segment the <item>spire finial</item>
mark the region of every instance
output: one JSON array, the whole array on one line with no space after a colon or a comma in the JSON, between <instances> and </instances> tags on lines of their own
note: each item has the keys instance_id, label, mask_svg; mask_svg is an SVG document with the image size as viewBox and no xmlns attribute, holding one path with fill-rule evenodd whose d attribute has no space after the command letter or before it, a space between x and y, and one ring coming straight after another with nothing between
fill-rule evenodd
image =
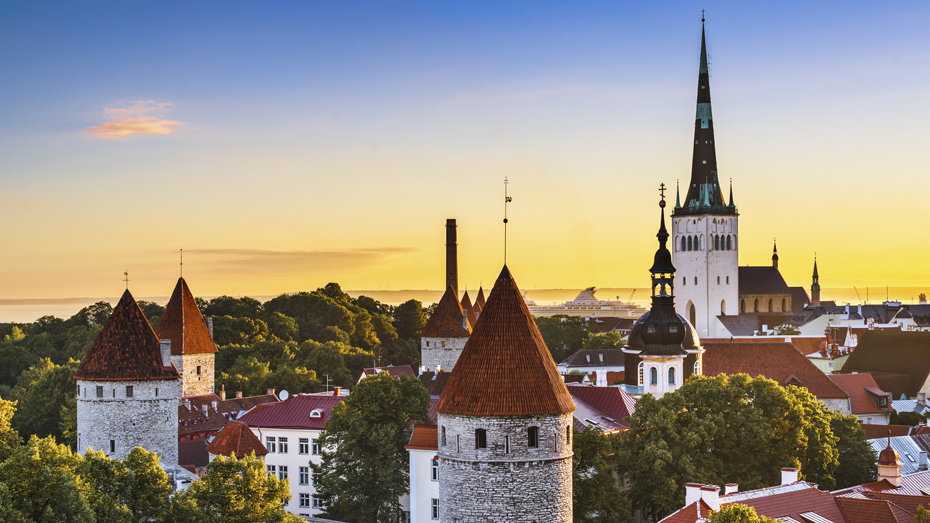
<instances>
[{"instance_id":1,"label":"spire finial","mask_svg":"<svg viewBox=\"0 0 930 523\"><path fill-rule=\"evenodd\" d=\"M183 249L184 248L180 249L180 275L182 279L183 277Z\"/></svg>"},{"instance_id":2,"label":"spire finial","mask_svg":"<svg viewBox=\"0 0 930 523\"><path fill-rule=\"evenodd\" d=\"M128 277L128 269L124 271L124 281L126 285L126 289L128 292L128 282L131 281Z\"/></svg>"},{"instance_id":3,"label":"spire finial","mask_svg":"<svg viewBox=\"0 0 930 523\"><path fill-rule=\"evenodd\" d=\"M507 259L507 226L508 222L507 213L507 204L512 201L512 197L508 197L508 186L509 182L506 176L505 178L504 183L505 194L504 205L504 217L503 221L504 227L504 264L506 267Z\"/></svg>"},{"instance_id":4,"label":"spire finial","mask_svg":"<svg viewBox=\"0 0 930 523\"><path fill-rule=\"evenodd\" d=\"M705 21L705 11L706 10L702 9L702 25Z\"/></svg>"}]
</instances>

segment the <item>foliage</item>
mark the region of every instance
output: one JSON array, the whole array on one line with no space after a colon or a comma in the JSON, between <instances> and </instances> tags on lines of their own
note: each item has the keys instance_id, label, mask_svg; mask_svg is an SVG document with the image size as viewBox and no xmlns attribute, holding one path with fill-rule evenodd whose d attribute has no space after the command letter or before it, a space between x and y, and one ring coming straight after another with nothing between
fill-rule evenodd
<instances>
[{"instance_id":1,"label":"foliage","mask_svg":"<svg viewBox=\"0 0 930 523\"><path fill-rule=\"evenodd\" d=\"M707 523L777 523L777 520L763 516L758 515L753 507L751 507L737 503L723 505L719 511L713 512L706 520Z\"/></svg>"},{"instance_id":2,"label":"foliage","mask_svg":"<svg viewBox=\"0 0 930 523\"><path fill-rule=\"evenodd\" d=\"M868 442L864 432L855 415L845 415L833 411L830 424L832 432L838 439L837 447L839 454L839 465L834 473L836 480L835 488L841 489L873 481L877 474L877 455Z\"/></svg>"},{"instance_id":3,"label":"foliage","mask_svg":"<svg viewBox=\"0 0 930 523\"><path fill-rule=\"evenodd\" d=\"M906 411L902 412L892 411L889 422L889 424L898 425L904 425L915 426L926 420L926 417L918 413L911 411Z\"/></svg>"},{"instance_id":4,"label":"foliage","mask_svg":"<svg viewBox=\"0 0 930 523\"><path fill-rule=\"evenodd\" d=\"M0 397L0 463L6 460L13 452L17 448L21 445L22 441L18 432L12 428L11 421L16 411L17 401L12 401L4 400Z\"/></svg>"},{"instance_id":5,"label":"foliage","mask_svg":"<svg viewBox=\"0 0 930 523\"><path fill-rule=\"evenodd\" d=\"M419 342L420 333L424 327L427 321L427 314L421 302L415 299L411 299L395 307L393 311L393 324L398 336L402 339L417 339Z\"/></svg>"},{"instance_id":6,"label":"foliage","mask_svg":"<svg viewBox=\"0 0 930 523\"><path fill-rule=\"evenodd\" d=\"M620 349L626 345L626 341L622 339L622 334L615 332L610 332L602 334L593 334L583 341L582 350Z\"/></svg>"},{"instance_id":7,"label":"foliage","mask_svg":"<svg viewBox=\"0 0 930 523\"><path fill-rule=\"evenodd\" d=\"M409 439L412 425L427 421L430 395L416 378L406 376L396 379L385 373L363 379L347 398L333 409L319 440L322 447L322 463L310 465L314 473L320 474L317 490L325 508L324 516L351 523L400 521L402 513L398 498L409 491L409 459L404 448Z\"/></svg>"},{"instance_id":8,"label":"foliage","mask_svg":"<svg viewBox=\"0 0 930 523\"><path fill-rule=\"evenodd\" d=\"M573 473L573 522L578 523L596 522L615 523L633 523L631 502L618 487L618 479L614 474L615 447L621 444L621 438L616 434L605 435L600 429L588 426L583 432L574 432L572 447L573 453L572 463Z\"/></svg>"},{"instance_id":9,"label":"foliage","mask_svg":"<svg viewBox=\"0 0 930 523\"><path fill-rule=\"evenodd\" d=\"M791 336L800 335L801 331L789 325L785 325L778 328L777 333L780 336Z\"/></svg>"},{"instance_id":10,"label":"foliage","mask_svg":"<svg viewBox=\"0 0 930 523\"><path fill-rule=\"evenodd\" d=\"M806 478L830 489L835 482L833 474L838 465L837 437L831 432L829 411L804 389L793 387L782 388L774 381L760 377L752 379L743 373L734 376L719 375L715 377L693 376L680 389L657 400L649 393L638 402L618 454L619 465L632 481L631 496L635 506L656 519L682 507L684 500L684 483L693 481L708 484L738 483L747 490L780 484L780 467L799 467Z\"/></svg>"},{"instance_id":11,"label":"foliage","mask_svg":"<svg viewBox=\"0 0 930 523\"><path fill-rule=\"evenodd\" d=\"M213 331L214 335L214 342L219 346L232 344L249 345L268 339L270 335L268 326L263 320L244 317L217 316L213 318L214 327Z\"/></svg>"},{"instance_id":12,"label":"foliage","mask_svg":"<svg viewBox=\"0 0 930 523\"><path fill-rule=\"evenodd\" d=\"M930 523L930 511L928 511L922 506L924 505L919 505L915 514L911 520L915 523Z\"/></svg>"},{"instance_id":13,"label":"foliage","mask_svg":"<svg viewBox=\"0 0 930 523\"><path fill-rule=\"evenodd\" d=\"M541 317L535 318L536 323L550 352L557 363L562 361L572 354L582 349L584 343L594 332L582 318L561 315L550 317Z\"/></svg>"},{"instance_id":14,"label":"foliage","mask_svg":"<svg viewBox=\"0 0 930 523\"><path fill-rule=\"evenodd\" d=\"M53 436L61 442L62 436L62 408L76 410L76 382L73 378L79 366L79 362L72 360L61 366L55 365L47 360L42 360L41 364L31 368L21 376L17 388L19 407L13 422L19 432L23 434L34 434L40 437Z\"/></svg>"},{"instance_id":15,"label":"foliage","mask_svg":"<svg viewBox=\"0 0 930 523\"><path fill-rule=\"evenodd\" d=\"M263 311L263 306L261 302L250 297L236 298L224 295L210 300L202 311L204 317L211 317L226 316L234 318L241 318L258 319L261 315Z\"/></svg>"}]
</instances>

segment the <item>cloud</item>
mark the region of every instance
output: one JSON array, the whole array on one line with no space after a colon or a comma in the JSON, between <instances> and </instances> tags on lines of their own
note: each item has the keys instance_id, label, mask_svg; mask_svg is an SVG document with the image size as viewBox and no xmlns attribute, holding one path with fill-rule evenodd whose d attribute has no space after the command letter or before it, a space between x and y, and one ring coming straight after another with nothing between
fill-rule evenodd
<instances>
[{"instance_id":1,"label":"cloud","mask_svg":"<svg viewBox=\"0 0 930 523\"><path fill-rule=\"evenodd\" d=\"M217 264L223 271L238 273L242 272L257 273L284 273L357 269L373 266L393 256L411 254L420 250L408 247L383 247L381 248L365 248L338 250L275 250L253 249L197 249L185 250L184 254L195 254L219 257Z\"/></svg>"},{"instance_id":2,"label":"cloud","mask_svg":"<svg viewBox=\"0 0 930 523\"><path fill-rule=\"evenodd\" d=\"M160 114L171 110L171 104L163 102L147 101L136 101L116 107L103 108L110 121L97 126L86 128L82 131L92 138L111 140L123 140L127 137L135 134L150 135L170 135L179 131L184 122L163 119Z\"/></svg>"}]
</instances>

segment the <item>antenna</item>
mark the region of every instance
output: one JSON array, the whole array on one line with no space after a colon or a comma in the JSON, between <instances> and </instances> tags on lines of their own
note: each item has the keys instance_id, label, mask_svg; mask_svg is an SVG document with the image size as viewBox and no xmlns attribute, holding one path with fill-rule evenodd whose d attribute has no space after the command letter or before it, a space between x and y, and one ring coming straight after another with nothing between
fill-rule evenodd
<instances>
[{"instance_id":1,"label":"antenna","mask_svg":"<svg viewBox=\"0 0 930 523\"><path fill-rule=\"evenodd\" d=\"M512 201L512 197L508 197L508 180L505 176L504 185L505 190L504 211L504 217L503 221L504 225L504 266L507 262L507 226L508 222L507 215L507 204Z\"/></svg>"},{"instance_id":2,"label":"antenna","mask_svg":"<svg viewBox=\"0 0 930 523\"><path fill-rule=\"evenodd\" d=\"M325 375L326 381L326 392L329 392L330 388L330 377L327 373L327 375Z\"/></svg>"},{"instance_id":3,"label":"antenna","mask_svg":"<svg viewBox=\"0 0 930 523\"><path fill-rule=\"evenodd\" d=\"M128 282L131 281L128 277L128 269L124 271L124 281L126 285L126 289L128 292Z\"/></svg>"}]
</instances>

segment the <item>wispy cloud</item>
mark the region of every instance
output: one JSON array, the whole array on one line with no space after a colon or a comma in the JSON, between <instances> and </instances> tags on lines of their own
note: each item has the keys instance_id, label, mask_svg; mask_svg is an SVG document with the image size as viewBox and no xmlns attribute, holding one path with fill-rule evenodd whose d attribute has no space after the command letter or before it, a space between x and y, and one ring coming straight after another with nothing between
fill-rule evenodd
<instances>
[{"instance_id":1,"label":"wispy cloud","mask_svg":"<svg viewBox=\"0 0 930 523\"><path fill-rule=\"evenodd\" d=\"M164 119L161 115L171 110L171 104L163 102L149 101L134 101L115 107L108 107L104 109L109 121L100 125L86 128L82 131L92 138L112 140L122 140L134 134L151 135L169 135L178 132L183 122Z\"/></svg>"},{"instance_id":2,"label":"wispy cloud","mask_svg":"<svg viewBox=\"0 0 930 523\"><path fill-rule=\"evenodd\" d=\"M220 249L195 249L185 250L184 254L198 254L218 257L217 264L229 272L249 272L266 273L324 271L365 268L372 266L393 256L411 254L421 249L406 247L382 247L335 250L279 250L218 248Z\"/></svg>"}]
</instances>

